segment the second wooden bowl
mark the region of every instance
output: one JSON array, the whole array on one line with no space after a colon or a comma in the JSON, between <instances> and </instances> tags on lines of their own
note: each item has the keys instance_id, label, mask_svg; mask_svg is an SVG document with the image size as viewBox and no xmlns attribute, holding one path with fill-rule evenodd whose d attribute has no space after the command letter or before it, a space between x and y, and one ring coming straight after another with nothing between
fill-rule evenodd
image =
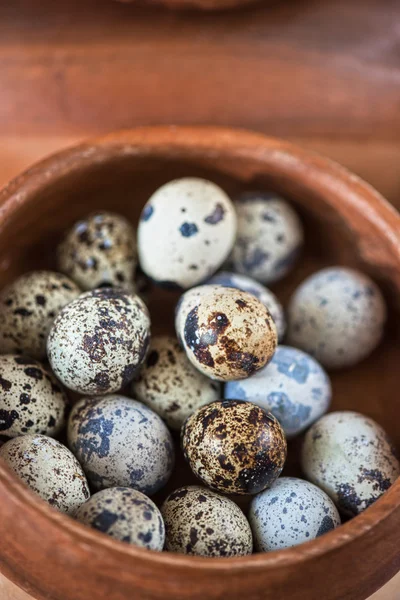
<instances>
[{"instance_id":1,"label":"second wooden bowl","mask_svg":"<svg viewBox=\"0 0 400 600\"><path fill-rule=\"evenodd\" d=\"M66 227L93 209L113 209L136 221L146 199L162 182L184 175L206 176L220 184L231 194L246 188L274 189L293 200L303 217L307 231L305 255L295 273L275 289L284 300L304 276L323 265L340 263L357 266L374 276L385 292L391 312L387 337L371 357L355 368L333 374L334 409L354 409L367 414L382 424L400 448L398 387L399 339L395 326L400 303L400 217L372 188L336 164L283 142L247 132L212 128L182 128L154 127L113 134L64 151L45 160L15 179L0 194L0 286L24 271L42 266L53 267L54 248ZM364 513L329 534L294 549L233 559L211 559L150 552L120 543L87 528L60 514L35 497L0 464L0 571L40 600L132 600L216 600L220 598L258 600L345 600L363 600L390 578L400 567L398 533L400 526L400 481L396 482L386 494ZM150 299L156 332L171 328L175 297L161 292ZM170 488L191 480L184 466L176 474ZM286 472L296 472L296 459Z\"/></svg>"}]
</instances>

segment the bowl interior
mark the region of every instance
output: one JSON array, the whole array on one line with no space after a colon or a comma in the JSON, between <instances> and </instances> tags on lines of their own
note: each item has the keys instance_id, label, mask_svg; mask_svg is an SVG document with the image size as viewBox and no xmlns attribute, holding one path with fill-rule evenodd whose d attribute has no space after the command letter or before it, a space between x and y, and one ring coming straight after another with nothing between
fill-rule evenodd
<instances>
[{"instance_id":1,"label":"bowl interior","mask_svg":"<svg viewBox=\"0 0 400 600\"><path fill-rule=\"evenodd\" d=\"M285 305L293 290L304 277L323 266L337 264L355 266L372 275L385 293L390 309L390 316L384 341L369 358L354 368L332 373L333 391L333 410L348 409L355 410L372 417L386 429L396 445L400 448L400 430L397 425L400 413L396 386L400 361L399 333L395 326L400 291L390 279L390 272L382 268L382 261L370 260L362 248L362 239L354 235L350 222L325 202L323 194L311 185L307 189L295 181L276 173L249 173L243 166L239 157L234 161L210 156L202 157L179 152L160 154L129 152L125 146L105 154L99 150L102 159L96 160L95 150L88 161L82 155L72 167L60 172L57 177L42 177L39 189L29 192L29 202L15 200L19 195L14 195L12 210L4 211L0 229L0 288L24 271L40 268L55 269L55 248L68 227L92 210L106 209L121 213L136 224L143 205L156 188L167 181L180 176L195 176L206 177L219 184L233 197L241 190L250 189L276 190L293 202L303 219L306 232L306 242L304 252L298 265L284 281L271 287ZM179 295L154 288L149 297L153 333L173 333L173 317L175 304ZM183 461L179 458L177 468L169 484L157 497L160 502L172 488L197 481ZM285 474L300 475L298 464L299 439L290 443ZM244 508L247 502L241 498L240 502Z\"/></svg>"}]
</instances>

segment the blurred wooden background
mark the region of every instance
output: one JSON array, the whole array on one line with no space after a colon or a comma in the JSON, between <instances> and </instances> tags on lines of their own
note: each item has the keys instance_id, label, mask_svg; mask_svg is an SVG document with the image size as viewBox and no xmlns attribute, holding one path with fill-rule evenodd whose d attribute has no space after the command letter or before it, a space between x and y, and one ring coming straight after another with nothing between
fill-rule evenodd
<instances>
[{"instance_id":1,"label":"blurred wooden background","mask_svg":"<svg viewBox=\"0 0 400 600\"><path fill-rule=\"evenodd\" d=\"M190 12L177 14L163 10L139 8L106 0L16 0L0 3L0 186L35 160L55 150L95 134L142 124L217 124L245 127L284 137L332 157L362 176L400 208L400 4L397 0L277 0L242 10L216 14ZM400 600L400 579L398 575L372 600ZM1 600L27 600L27 596L0 579Z\"/></svg>"}]
</instances>

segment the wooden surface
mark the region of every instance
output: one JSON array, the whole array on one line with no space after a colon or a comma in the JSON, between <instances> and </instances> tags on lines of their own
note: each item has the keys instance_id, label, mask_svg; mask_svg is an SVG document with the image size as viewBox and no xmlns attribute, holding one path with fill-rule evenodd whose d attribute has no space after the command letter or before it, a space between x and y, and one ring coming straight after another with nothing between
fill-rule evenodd
<instances>
[{"instance_id":1,"label":"wooden surface","mask_svg":"<svg viewBox=\"0 0 400 600\"><path fill-rule=\"evenodd\" d=\"M103 0L15 0L0 6L0 185L38 158L88 136L118 128L149 123L207 123L241 126L292 139L304 146L317 150L343 163L372 183L400 208L400 60L398 55L400 6L396 0L282 0L236 12L220 14L180 14L136 8ZM372 600L397 600L400 596L400 575L377 594ZM3 590L0 585L1 599L26 600L26 595Z\"/></svg>"}]
</instances>

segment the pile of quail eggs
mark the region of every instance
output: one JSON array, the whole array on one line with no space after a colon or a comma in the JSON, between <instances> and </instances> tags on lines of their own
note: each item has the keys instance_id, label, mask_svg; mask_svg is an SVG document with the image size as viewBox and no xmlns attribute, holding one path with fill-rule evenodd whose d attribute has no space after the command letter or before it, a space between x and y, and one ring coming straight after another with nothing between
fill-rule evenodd
<instances>
[{"instance_id":1,"label":"pile of quail eggs","mask_svg":"<svg viewBox=\"0 0 400 600\"><path fill-rule=\"evenodd\" d=\"M0 404L1 458L27 486L56 509L116 539L148 549L214 557L238 556L290 547L321 536L372 505L399 476L399 462L384 430L369 417L351 411L329 412L332 392L328 371L353 366L369 355L381 341L386 317L385 302L376 284L365 273L334 265L312 274L295 290L285 312L277 296L265 286L274 284L295 268L305 238L300 218L287 201L273 193L244 193L233 202L220 187L204 179L182 177L158 188L143 208L137 231L125 217L109 212L96 212L74 224L57 247L57 272L36 271L23 275L0 292ZM151 317L138 282L138 272L156 291L160 286L178 292L174 335L151 336ZM158 492L168 481L181 451L198 482L175 489L160 502ZM287 440L302 435L301 466L304 479L281 475L287 456ZM245 515L240 497L250 498Z\"/></svg>"}]
</instances>

